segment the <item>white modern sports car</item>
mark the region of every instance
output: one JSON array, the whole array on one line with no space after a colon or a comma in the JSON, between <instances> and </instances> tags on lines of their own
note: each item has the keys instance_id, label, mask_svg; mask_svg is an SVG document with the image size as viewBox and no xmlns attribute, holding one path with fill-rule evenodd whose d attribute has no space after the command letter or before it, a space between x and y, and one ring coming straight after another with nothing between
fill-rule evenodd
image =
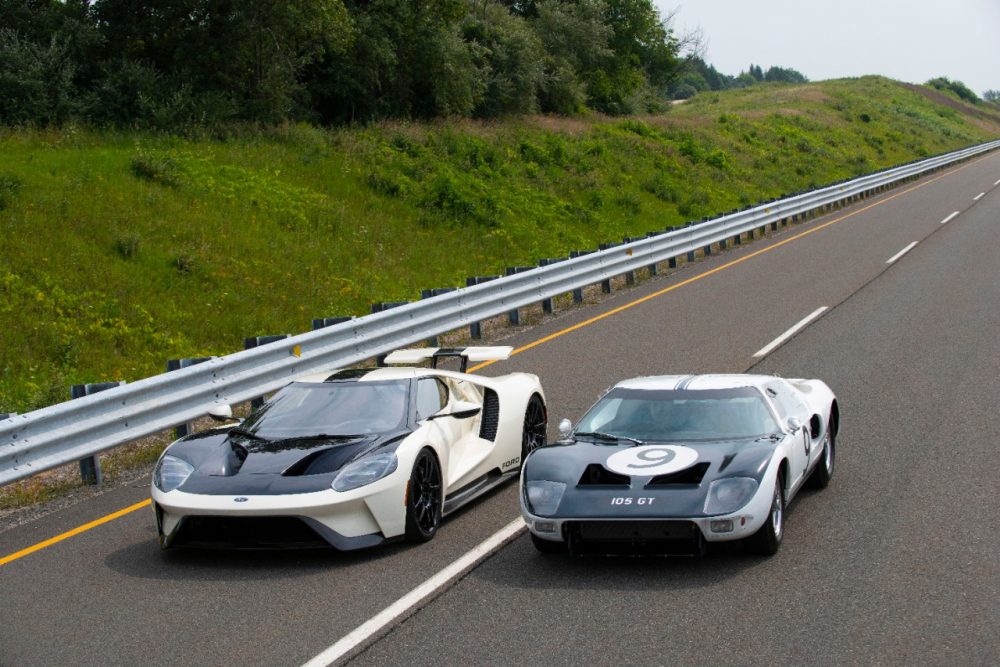
<instances>
[{"instance_id":1,"label":"white modern sports car","mask_svg":"<svg viewBox=\"0 0 1000 667\"><path fill-rule=\"evenodd\" d=\"M429 348L397 351L387 356L386 364L413 364L430 359L432 367L352 369L306 377L287 385L240 423L181 438L166 449L155 467L151 492L161 546L208 546L263 547L331 545L344 551L376 545L399 538L425 542L435 535L443 516L518 473L524 456L544 442L547 418L544 394L536 375L520 373L489 377L464 373L468 362L507 359L512 347L469 347L450 349ZM460 357L462 373L437 369L438 359Z\"/></svg>"},{"instance_id":2,"label":"white modern sports car","mask_svg":"<svg viewBox=\"0 0 1000 667\"><path fill-rule=\"evenodd\" d=\"M542 552L646 553L701 554L706 542L741 540L754 552L769 556L777 551L784 535L784 508L807 482L822 489L832 478L840 413L835 395L823 381L752 375L692 375L636 378L616 384L587 412L574 429L567 419L560 425L561 441L535 450L526 458L521 478L521 509L535 545Z\"/></svg>"}]
</instances>

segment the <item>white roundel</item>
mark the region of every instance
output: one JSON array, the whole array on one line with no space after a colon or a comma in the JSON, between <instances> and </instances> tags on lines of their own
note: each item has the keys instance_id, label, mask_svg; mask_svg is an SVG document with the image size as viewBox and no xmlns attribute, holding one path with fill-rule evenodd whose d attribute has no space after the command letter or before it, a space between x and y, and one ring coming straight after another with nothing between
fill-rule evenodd
<instances>
[{"instance_id":1,"label":"white roundel","mask_svg":"<svg viewBox=\"0 0 1000 667\"><path fill-rule=\"evenodd\" d=\"M606 466L611 470L621 474L633 476L649 476L667 474L682 470L694 464L698 458L698 453L689 447L672 445L651 445L631 448L619 451L611 455L606 462Z\"/></svg>"}]
</instances>

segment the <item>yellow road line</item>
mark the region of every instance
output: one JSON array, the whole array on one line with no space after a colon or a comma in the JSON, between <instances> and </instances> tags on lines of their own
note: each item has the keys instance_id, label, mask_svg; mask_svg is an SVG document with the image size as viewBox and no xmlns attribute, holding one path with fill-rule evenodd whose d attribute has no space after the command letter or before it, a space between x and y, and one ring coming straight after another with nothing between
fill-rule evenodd
<instances>
[{"instance_id":1,"label":"yellow road line","mask_svg":"<svg viewBox=\"0 0 1000 667\"><path fill-rule=\"evenodd\" d=\"M663 295L785 245L909 193L966 168L991 155L987 155L874 203L795 235L786 239L658 291L532 342L514 350L512 355L528 350ZM152 501L147 499L24 549L4 557L0 557L0 567L16 560L149 505ZM474 372L497 362L487 361L470 368L467 372Z\"/></svg>"},{"instance_id":2,"label":"yellow road line","mask_svg":"<svg viewBox=\"0 0 1000 667\"><path fill-rule=\"evenodd\" d=\"M69 538L111 521L145 507L151 505L151 500L147 499L80 526L9 555L0 558L0 566L4 565Z\"/></svg>"}]
</instances>

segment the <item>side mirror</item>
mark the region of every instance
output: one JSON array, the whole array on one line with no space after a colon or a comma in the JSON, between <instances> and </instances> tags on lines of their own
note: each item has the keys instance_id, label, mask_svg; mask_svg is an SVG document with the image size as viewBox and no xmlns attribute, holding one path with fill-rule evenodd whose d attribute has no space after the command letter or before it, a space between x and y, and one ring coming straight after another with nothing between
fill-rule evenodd
<instances>
[{"instance_id":1,"label":"side mirror","mask_svg":"<svg viewBox=\"0 0 1000 667\"><path fill-rule=\"evenodd\" d=\"M559 423L558 427L560 438L565 439L569 438L573 430L573 425L570 419L562 419Z\"/></svg>"},{"instance_id":2,"label":"side mirror","mask_svg":"<svg viewBox=\"0 0 1000 667\"><path fill-rule=\"evenodd\" d=\"M231 406L227 404L213 406L211 410L207 413L209 417L216 421L223 422L234 419Z\"/></svg>"},{"instance_id":3,"label":"side mirror","mask_svg":"<svg viewBox=\"0 0 1000 667\"><path fill-rule=\"evenodd\" d=\"M802 428L802 424L800 420L796 417L789 417L787 424L789 429L791 433L796 433Z\"/></svg>"},{"instance_id":4,"label":"side mirror","mask_svg":"<svg viewBox=\"0 0 1000 667\"><path fill-rule=\"evenodd\" d=\"M481 407L477 404L471 402L461 401L457 401L453 404L451 413L445 413L433 415L427 419L432 420L449 417L459 419L467 419L475 416L481 412Z\"/></svg>"}]
</instances>

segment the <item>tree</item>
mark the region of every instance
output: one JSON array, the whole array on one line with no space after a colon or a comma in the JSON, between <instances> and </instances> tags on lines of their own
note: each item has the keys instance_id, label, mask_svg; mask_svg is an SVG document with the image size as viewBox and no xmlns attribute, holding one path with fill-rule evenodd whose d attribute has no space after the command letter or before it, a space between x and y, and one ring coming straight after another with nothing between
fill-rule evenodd
<instances>
[{"instance_id":1,"label":"tree","mask_svg":"<svg viewBox=\"0 0 1000 667\"><path fill-rule=\"evenodd\" d=\"M1000 102L1000 90L991 89L983 92L983 99L990 102L996 103Z\"/></svg>"}]
</instances>

